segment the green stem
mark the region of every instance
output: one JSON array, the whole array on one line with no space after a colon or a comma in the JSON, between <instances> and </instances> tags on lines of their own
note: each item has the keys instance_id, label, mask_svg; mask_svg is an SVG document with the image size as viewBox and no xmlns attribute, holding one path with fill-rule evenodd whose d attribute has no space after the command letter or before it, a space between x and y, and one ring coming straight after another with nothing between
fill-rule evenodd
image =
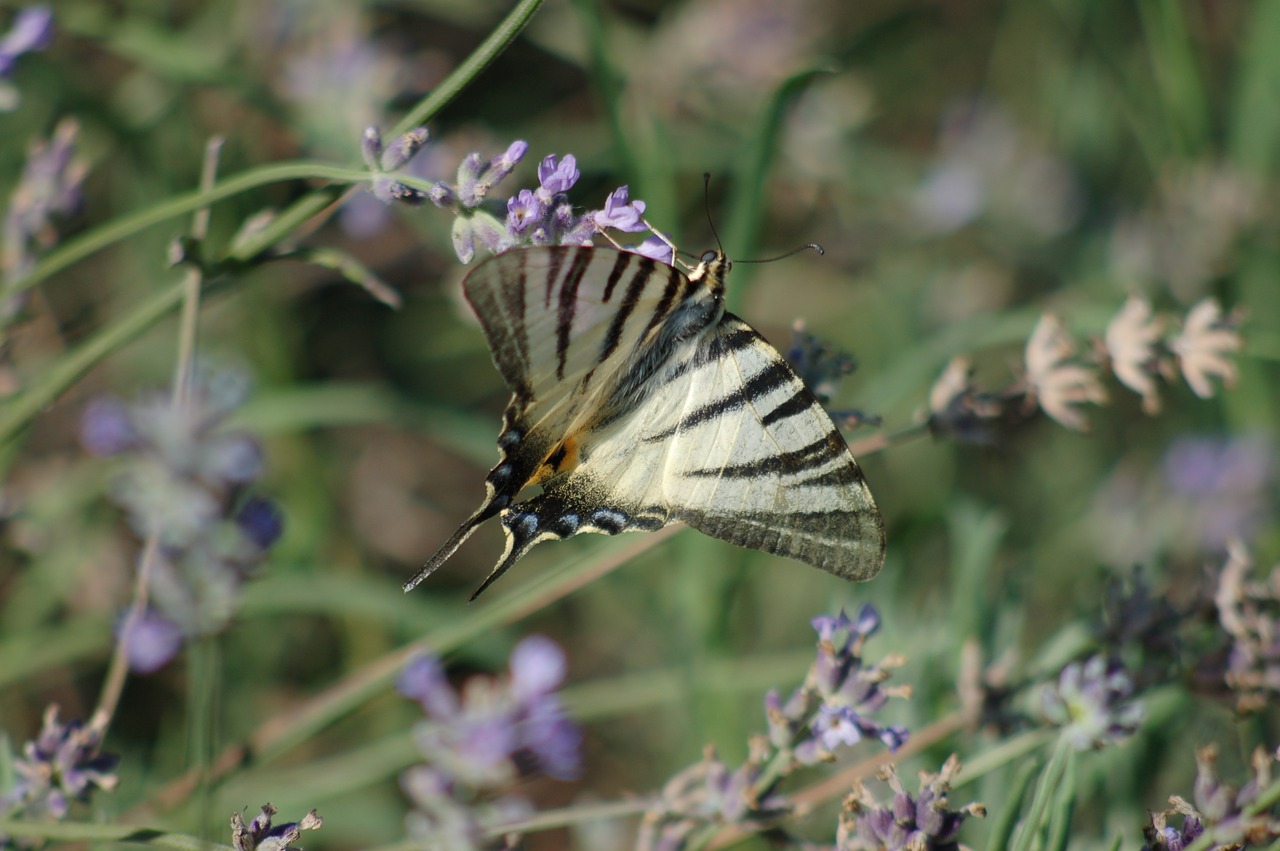
<instances>
[{"instance_id":1,"label":"green stem","mask_svg":"<svg viewBox=\"0 0 1280 851\"><path fill-rule=\"evenodd\" d=\"M319 179L347 184L362 182L369 178L368 171L310 162L276 163L253 169L227 179L206 190L192 190L131 214L124 215L66 242L43 257L28 273L9 282L0 293L0 301L5 301L89 256L152 226L232 197L261 186L298 179Z\"/></svg>"},{"instance_id":2,"label":"green stem","mask_svg":"<svg viewBox=\"0 0 1280 851\"><path fill-rule=\"evenodd\" d=\"M402 134L420 126L432 118L448 104L509 46L529 22L545 0L522 0L516 6L477 48L444 80L398 122L392 130L393 136Z\"/></svg>"},{"instance_id":3,"label":"green stem","mask_svg":"<svg viewBox=\"0 0 1280 851\"><path fill-rule=\"evenodd\" d=\"M0 835L44 839L59 842L92 843L124 843L184 851L228 851L228 847L220 844L204 842L192 836L127 825L91 823L27 821L21 820L0 820Z\"/></svg>"},{"instance_id":4,"label":"green stem","mask_svg":"<svg viewBox=\"0 0 1280 851\"><path fill-rule=\"evenodd\" d=\"M1065 771L1069 756L1070 745L1066 737L1060 734L1052 758L1041 774L1029 812L1023 823L1015 845L1015 851L1028 851L1041 846L1046 812Z\"/></svg>"}]
</instances>

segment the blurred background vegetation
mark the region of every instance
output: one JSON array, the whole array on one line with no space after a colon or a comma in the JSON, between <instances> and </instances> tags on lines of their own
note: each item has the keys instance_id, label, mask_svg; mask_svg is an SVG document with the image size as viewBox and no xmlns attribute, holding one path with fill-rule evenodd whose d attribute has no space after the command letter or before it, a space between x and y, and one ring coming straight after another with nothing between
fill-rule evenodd
<instances>
[{"instance_id":1,"label":"blurred background vegetation","mask_svg":"<svg viewBox=\"0 0 1280 851\"><path fill-rule=\"evenodd\" d=\"M710 172L710 214L731 257L764 257L816 240L828 252L734 270L730 305L784 350L796 320L859 363L831 404L882 418L885 435L909 432L926 416L930 388L953 355L971 355L979 385L995 390L1019 378L1025 342L1042 311L1059 315L1085 351L1132 293L1179 317L1207 295L1248 312L1236 386L1207 401L1172 381L1155 416L1112 377L1085 433L1033 418L979 446L920 435L859 456L889 529L888 564L864 587L685 531L649 546L595 582L542 606L536 593L566 565L601 564L647 539L591 537L538 548L478 604L464 602L502 547L496 523L484 529L435 577L407 597L398 588L479 501L506 393L461 295L445 212L383 207L363 189L296 239L349 252L404 296L394 311L331 269L281 260L224 272L201 310L200 360L247 370L256 387L238 422L265 438L267 473L260 487L283 507L287 529L221 643L212 704L201 703L191 660L130 680L107 749L122 754L120 788L94 811L222 838L226 813L269 800L292 818L315 806L327 820L309 847L367 847L403 836L398 772L415 759L406 730L418 711L384 686L311 727L289 711L424 634L448 649L459 671L500 668L518 637L538 631L559 641L571 660L567 703L587 729L582 781L528 789L542 807L653 790L713 741L729 761L742 758L768 688L794 686L812 655L811 617L873 601L886 623L871 652L903 654L914 696L888 713L915 731L957 710L955 690L966 640L1017 679L1051 672L1091 643L1110 581L1140 566L1158 595L1191 606L1235 535L1267 566L1280 557L1276 520L1280 357L1280 210L1275 202L1280 148L1280 5L1268 0L968 0L784 0L548 0L516 42L430 122L432 139L413 172L449 181L465 153L498 154L515 138L529 141L530 154L505 190L534 184L534 164L546 154L574 153L584 176L572 197L593 208L619 183L649 204L647 218L694 253L713 245L700 174ZM357 164L363 128L394 124L469 54L511 6L492 0L189 2L57 0L53 44L21 59L10 77L22 100L0 119L0 186L16 186L31 141L74 117L86 175L79 210L57 224L64 240L196 188L207 138L224 135L221 176L288 159ZM17 742L33 735L50 700L74 718L91 713L139 545L102 495L106 467L79 448L76 423L91 397L166 386L175 360L175 314L102 357L3 448L0 499L0 723ZM1140 735L1081 764L1072 848L1139 847L1146 812L1191 789L1195 745L1220 742L1222 775L1242 779L1251 747L1280 741L1275 703L1244 719L1222 695L1174 678L1152 696ZM74 350L180 279L165 258L187 219L163 221L42 281L9 340L5 393L19 399ZM207 250L216 255L251 215L295 201L309 184L286 180L215 204ZM194 795L173 797L172 782L202 756L250 739L262 748ZM992 751L1002 733L970 728L901 762L902 775ZM626 848L623 824L535 838L532 847ZM1014 759L955 793L999 811ZM964 835L978 848L986 825L976 823Z\"/></svg>"}]
</instances>

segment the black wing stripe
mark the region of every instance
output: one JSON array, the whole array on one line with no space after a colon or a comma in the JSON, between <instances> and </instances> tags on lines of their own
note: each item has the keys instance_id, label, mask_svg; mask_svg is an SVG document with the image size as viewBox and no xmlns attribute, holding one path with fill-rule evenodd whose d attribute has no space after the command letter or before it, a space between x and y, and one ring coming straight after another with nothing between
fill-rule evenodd
<instances>
[{"instance_id":1,"label":"black wing stripe","mask_svg":"<svg viewBox=\"0 0 1280 851\"><path fill-rule=\"evenodd\" d=\"M730 464L720 468L706 468L684 472L684 477L705 478L709 477L744 478L775 474L794 474L820 467L843 455L848 455L848 445L837 431L831 433L799 449L737 464Z\"/></svg>"},{"instance_id":2,"label":"black wing stripe","mask_svg":"<svg viewBox=\"0 0 1280 851\"><path fill-rule=\"evenodd\" d=\"M681 283L688 280L680 271L673 266L669 266L667 280L663 293L647 325L638 339L643 340L665 319L671 308L681 287Z\"/></svg>"},{"instance_id":3,"label":"black wing stripe","mask_svg":"<svg viewBox=\"0 0 1280 851\"><path fill-rule=\"evenodd\" d=\"M762 422L766 427L775 423L810 410L814 405L818 404L806 387L799 386L793 395L772 410L762 418Z\"/></svg>"},{"instance_id":4,"label":"black wing stripe","mask_svg":"<svg viewBox=\"0 0 1280 851\"><path fill-rule=\"evenodd\" d=\"M737 410L787 383L792 378L791 370L781 361L775 361L744 383L723 396L692 410L673 426L646 439L655 441L668 438L680 431L684 431ZM763 422L768 423L767 417Z\"/></svg>"},{"instance_id":5,"label":"black wing stripe","mask_svg":"<svg viewBox=\"0 0 1280 851\"><path fill-rule=\"evenodd\" d=\"M630 255L638 259L636 272L630 281L603 341L598 362L602 363L612 355L620 343L622 331L629 317L636 307L646 285L652 276L656 260L638 255Z\"/></svg>"},{"instance_id":6,"label":"black wing stripe","mask_svg":"<svg viewBox=\"0 0 1280 851\"><path fill-rule=\"evenodd\" d=\"M592 251L587 248L578 248L560 289L557 322L557 361L556 378L563 380L573 321L577 307L577 293L582 280L592 259Z\"/></svg>"},{"instance_id":7,"label":"black wing stripe","mask_svg":"<svg viewBox=\"0 0 1280 851\"><path fill-rule=\"evenodd\" d=\"M617 252L613 267L608 277L601 301L608 304L616 286L630 262L630 258L637 256L629 252Z\"/></svg>"},{"instance_id":8,"label":"black wing stripe","mask_svg":"<svg viewBox=\"0 0 1280 851\"><path fill-rule=\"evenodd\" d=\"M546 274L544 304L544 308L549 310L552 302L552 295L559 277L566 251L562 248L558 250L549 251L550 260Z\"/></svg>"}]
</instances>

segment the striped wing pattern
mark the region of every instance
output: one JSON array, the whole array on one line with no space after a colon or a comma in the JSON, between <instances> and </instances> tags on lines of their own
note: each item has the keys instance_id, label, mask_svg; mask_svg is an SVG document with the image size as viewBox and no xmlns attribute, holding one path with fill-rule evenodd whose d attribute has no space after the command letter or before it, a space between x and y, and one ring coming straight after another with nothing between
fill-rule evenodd
<instances>
[{"instance_id":1,"label":"striped wing pattern","mask_svg":"<svg viewBox=\"0 0 1280 851\"><path fill-rule=\"evenodd\" d=\"M537 543L588 532L652 531L677 520L732 543L796 558L848 579L865 580L877 574L883 561L884 534L880 516L858 467L836 427L780 354L746 323L723 310L724 277L729 264L719 252L709 252L692 275L636 254L595 247L549 247L511 250L479 265L464 281L464 289L481 322L499 370L513 393L498 442L502 457L486 479L486 500L407 585L409 590L445 561L482 521L499 514L507 535L506 550L473 599ZM542 494L516 504L514 498L527 484L541 484Z\"/></svg>"}]
</instances>

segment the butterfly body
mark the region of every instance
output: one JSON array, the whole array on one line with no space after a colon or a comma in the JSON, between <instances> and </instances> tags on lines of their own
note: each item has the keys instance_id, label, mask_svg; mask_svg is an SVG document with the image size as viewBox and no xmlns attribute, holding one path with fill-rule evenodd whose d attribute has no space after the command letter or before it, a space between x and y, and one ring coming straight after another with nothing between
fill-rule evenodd
<instances>
[{"instance_id":1,"label":"butterfly body","mask_svg":"<svg viewBox=\"0 0 1280 851\"><path fill-rule=\"evenodd\" d=\"M553 246L509 250L478 265L464 280L464 292L480 320L496 364L512 393L497 444L502 457L486 478L486 500L405 587L409 590L445 561L480 523L498 514L506 533L506 550L473 599L538 542L589 532L653 531L678 520L733 543L796 558L848 579L871 579L883 564L884 528L862 474L835 426L780 354L742 320L724 310L724 292L729 263L721 252L708 252L690 275L642 255L591 246ZM517 504L516 497L527 485L540 485L540 494Z\"/></svg>"}]
</instances>

